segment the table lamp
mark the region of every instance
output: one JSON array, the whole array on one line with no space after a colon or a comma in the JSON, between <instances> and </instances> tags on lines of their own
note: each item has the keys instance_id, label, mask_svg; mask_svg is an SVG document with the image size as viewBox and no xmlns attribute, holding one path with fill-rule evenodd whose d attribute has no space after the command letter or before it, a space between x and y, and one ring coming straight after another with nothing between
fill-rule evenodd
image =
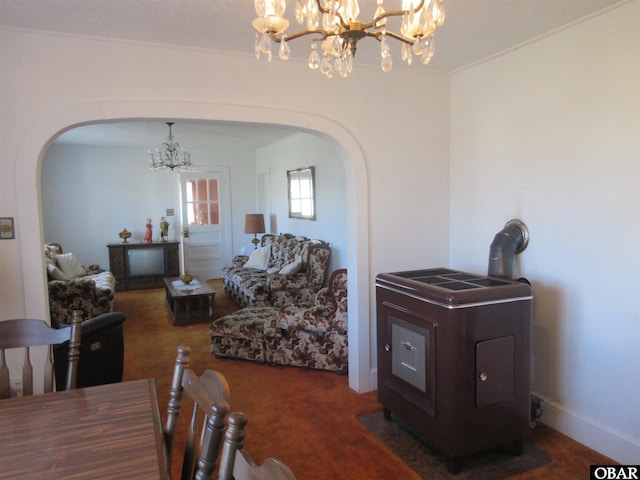
<instances>
[{"instance_id":1,"label":"table lamp","mask_svg":"<svg viewBox=\"0 0 640 480\"><path fill-rule=\"evenodd\" d=\"M265 233L265 229L264 214L246 214L245 221L245 225L244 232L247 234L254 234L254 238L250 241L254 244L254 249L257 249L260 242L256 235L260 233Z\"/></svg>"}]
</instances>

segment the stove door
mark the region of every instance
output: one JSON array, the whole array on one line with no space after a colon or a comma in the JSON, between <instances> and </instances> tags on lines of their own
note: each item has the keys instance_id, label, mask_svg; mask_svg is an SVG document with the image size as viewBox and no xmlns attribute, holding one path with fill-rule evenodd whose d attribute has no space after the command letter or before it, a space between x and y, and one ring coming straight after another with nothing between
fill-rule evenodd
<instances>
[{"instance_id":1,"label":"stove door","mask_svg":"<svg viewBox=\"0 0 640 480\"><path fill-rule=\"evenodd\" d=\"M430 416L435 416L435 367L435 322L424 312L406 305L400 306L389 300L379 302L378 311L378 398L385 408L399 413L408 402Z\"/></svg>"},{"instance_id":2,"label":"stove door","mask_svg":"<svg viewBox=\"0 0 640 480\"><path fill-rule=\"evenodd\" d=\"M513 336L506 336L478 342L476 346L476 404L479 408L500 402L513 400L515 396L515 344Z\"/></svg>"}]
</instances>

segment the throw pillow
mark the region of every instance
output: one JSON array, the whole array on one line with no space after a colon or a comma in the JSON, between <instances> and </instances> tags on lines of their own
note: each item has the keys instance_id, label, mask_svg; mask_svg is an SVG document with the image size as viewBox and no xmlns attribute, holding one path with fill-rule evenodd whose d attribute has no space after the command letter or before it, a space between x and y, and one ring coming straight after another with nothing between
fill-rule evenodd
<instances>
[{"instance_id":1,"label":"throw pillow","mask_svg":"<svg viewBox=\"0 0 640 480\"><path fill-rule=\"evenodd\" d=\"M248 261L244 264L244 268L252 268L261 270L265 270L268 266L270 250L269 246L265 246L254 250L250 256Z\"/></svg>"},{"instance_id":2,"label":"throw pillow","mask_svg":"<svg viewBox=\"0 0 640 480\"><path fill-rule=\"evenodd\" d=\"M279 273L282 274L292 275L297 273L301 271L302 266L302 262L300 259L296 259L295 261L286 265L281 269L280 269Z\"/></svg>"},{"instance_id":3,"label":"throw pillow","mask_svg":"<svg viewBox=\"0 0 640 480\"><path fill-rule=\"evenodd\" d=\"M69 281L70 279L56 266L50 263L47 263L47 269L50 279L55 280Z\"/></svg>"},{"instance_id":4,"label":"throw pillow","mask_svg":"<svg viewBox=\"0 0 640 480\"><path fill-rule=\"evenodd\" d=\"M85 276L86 272L82 266L75 258L72 253L64 253L56 256L56 262L58 267L65 275L71 279L81 276Z\"/></svg>"}]
</instances>

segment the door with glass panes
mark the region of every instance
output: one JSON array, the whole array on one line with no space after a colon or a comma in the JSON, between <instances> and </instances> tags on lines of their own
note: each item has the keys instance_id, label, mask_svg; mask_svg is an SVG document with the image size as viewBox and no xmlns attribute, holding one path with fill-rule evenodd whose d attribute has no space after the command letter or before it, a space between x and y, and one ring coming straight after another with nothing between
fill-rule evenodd
<instances>
[{"instance_id":1,"label":"door with glass panes","mask_svg":"<svg viewBox=\"0 0 640 480\"><path fill-rule=\"evenodd\" d=\"M222 269L225 264L225 259L231 259L230 219L228 170L221 169L216 171L202 172L186 172L181 175L182 214L183 230L184 270L203 280L222 278Z\"/></svg>"}]
</instances>

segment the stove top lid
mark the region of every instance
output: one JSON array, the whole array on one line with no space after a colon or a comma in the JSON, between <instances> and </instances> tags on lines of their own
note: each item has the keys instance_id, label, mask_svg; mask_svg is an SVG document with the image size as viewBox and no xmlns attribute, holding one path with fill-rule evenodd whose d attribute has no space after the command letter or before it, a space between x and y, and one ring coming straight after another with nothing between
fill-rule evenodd
<instances>
[{"instance_id":1,"label":"stove top lid","mask_svg":"<svg viewBox=\"0 0 640 480\"><path fill-rule=\"evenodd\" d=\"M470 306L526 300L531 300L533 296L532 288L526 283L453 270L445 268L432 268L379 274L376 278L376 287L382 290L390 290L448 308L466 308Z\"/></svg>"},{"instance_id":2,"label":"stove top lid","mask_svg":"<svg viewBox=\"0 0 640 480\"><path fill-rule=\"evenodd\" d=\"M477 289L507 285L511 285L512 282L457 271L443 268L430 269L396 272L392 274L399 277L454 291Z\"/></svg>"}]
</instances>

